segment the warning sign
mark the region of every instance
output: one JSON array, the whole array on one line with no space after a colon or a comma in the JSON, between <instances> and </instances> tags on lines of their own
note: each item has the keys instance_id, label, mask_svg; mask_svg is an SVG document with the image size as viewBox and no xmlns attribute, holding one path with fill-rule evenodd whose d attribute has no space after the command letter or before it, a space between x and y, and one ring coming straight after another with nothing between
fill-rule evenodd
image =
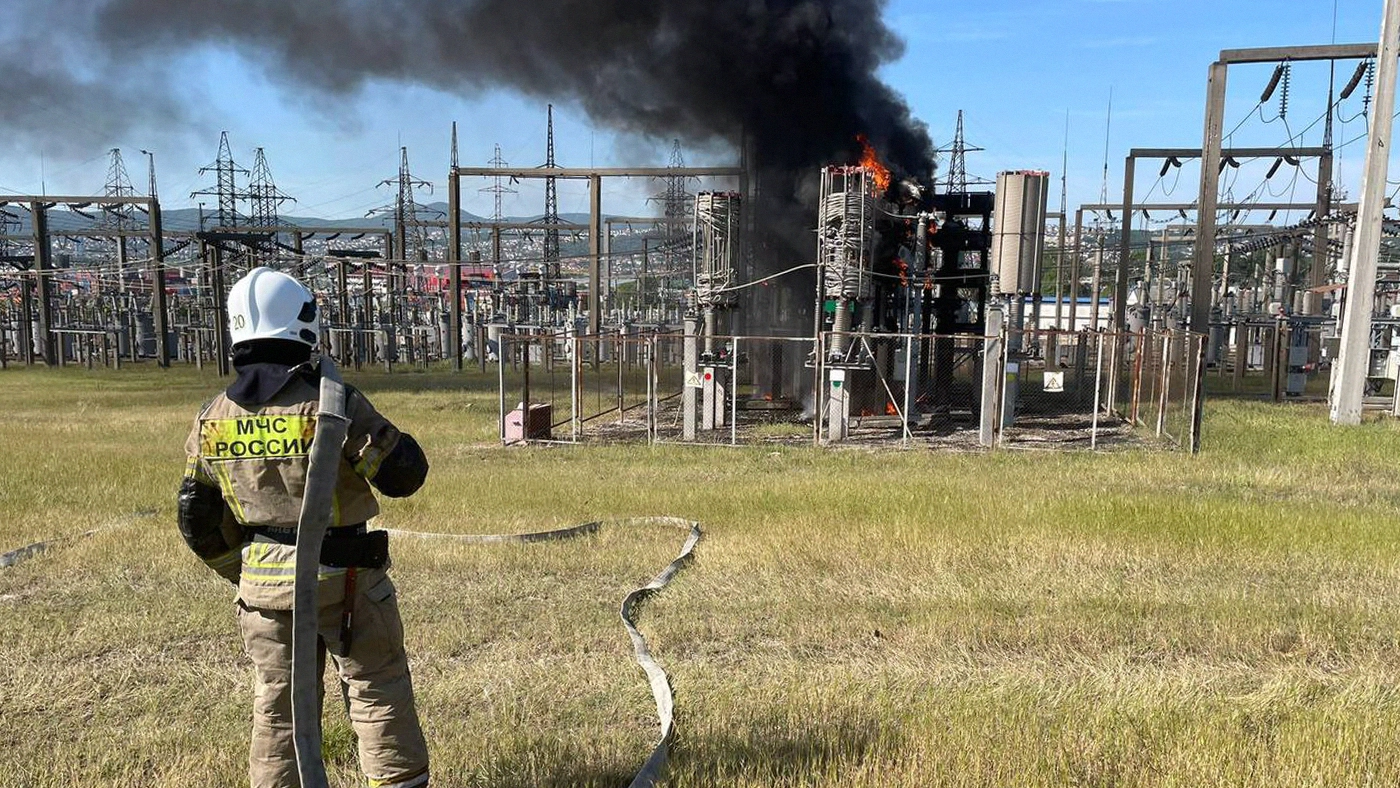
<instances>
[{"instance_id":1,"label":"warning sign","mask_svg":"<svg viewBox=\"0 0 1400 788\"><path fill-rule=\"evenodd\" d=\"M1049 392L1064 392L1064 382L1065 372L1046 372L1044 375L1044 391Z\"/></svg>"},{"instance_id":2,"label":"warning sign","mask_svg":"<svg viewBox=\"0 0 1400 788\"><path fill-rule=\"evenodd\" d=\"M702 379L700 373L696 372L697 373L686 373L685 380L685 386L689 388L703 388Z\"/></svg>"}]
</instances>

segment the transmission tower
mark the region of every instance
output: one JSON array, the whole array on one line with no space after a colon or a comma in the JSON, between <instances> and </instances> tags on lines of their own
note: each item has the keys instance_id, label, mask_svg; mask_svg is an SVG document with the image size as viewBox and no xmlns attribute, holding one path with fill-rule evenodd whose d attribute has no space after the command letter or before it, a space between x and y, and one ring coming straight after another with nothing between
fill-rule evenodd
<instances>
[{"instance_id":1,"label":"transmission tower","mask_svg":"<svg viewBox=\"0 0 1400 788\"><path fill-rule=\"evenodd\" d=\"M239 218L237 206L240 201L247 198L247 194L237 190L236 176L240 174L247 176L249 171L237 166L233 159L226 131L221 133L219 149L216 160L213 164L200 168L199 173L205 174L211 171L216 172L216 187L212 190L207 189L193 192L190 197L205 196L217 197L217 223L220 228L233 228L238 226Z\"/></svg>"},{"instance_id":2,"label":"transmission tower","mask_svg":"<svg viewBox=\"0 0 1400 788\"><path fill-rule=\"evenodd\" d=\"M503 218L503 194L516 194L517 190L505 185L506 179L496 175L493 186L481 188L479 192L494 194L494 202L493 222L500 223ZM487 164L493 168L500 169L505 167L509 164L502 157L502 153L499 143L494 148L494 156ZM509 183L516 183L515 179L511 178Z\"/></svg>"},{"instance_id":3,"label":"transmission tower","mask_svg":"<svg viewBox=\"0 0 1400 788\"><path fill-rule=\"evenodd\" d=\"M396 178L380 181L380 186L390 185L396 187L395 203L370 212L371 216L392 216L395 227L395 234L398 245L398 256L402 259L426 259L428 246L426 229L419 214L428 214L431 210L416 201L414 194L415 190L426 187L431 194L433 183L412 177L407 147L401 147L399 172ZM411 257L409 253L410 246L418 257Z\"/></svg>"},{"instance_id":4,"label":"transmission tower","mask_svg":"<svg viewBox=\"0 0 1400 788\"><path fill-rule=\"evenodd\" d=\"M115 231L115 240L117 259L117 278L120 290L125 291L127 273L127 239L121 232L134 228L135 224L132 206L128 204L104 205L102 216L97 225L99 229ZM136 192L131 182L119 148L111 148L109 152L109 165L104 188L104 197L123 198L134 196Z\"/></svg>"},{"instance_id":5,"label":"transmission tower","mask_svg":"<svg viewBox=\"0 0 1400 788\"><path fill-rule=\"evenodd\" d=\"M551 279L557 278L559 274L560 248L558 227L560 220L558 209L557 186L555 177L546 177L545 182L545 210L543 221L546 228L544 238L544 261L546 269L546 276ZM556 168L554 127L551 103L548 110L546 168Z\"/></svg>"},{"instance_id":6,"label":"transmission tower","mask_svg":"<svg viewBox=\"0 0 1400 788\"><path fill-rule=\"evenodd\" d=\"M263 148L258 146L255 150L255 158L249 181L248 194L251 221L254 226L264 228L273 228L280 225L279 206L285 202L296 200L280 190L276 185L267 162Z\"/></svg>"},{"instance_id":7,"label":"transmission tower","mask_svg":"<svg viewBox=\"0 0 1400 788\"><path fill-rule=\"evenodd\" d=\"M964 131L964 113L959 109L955 135L951 146L945 149L938 149L940 153L946 152L950 154L949 168L945 188L946 193L966 193L970 185L984 185L988 182L979 178L969 178L966 167L966 153L984 151L984 148L969 146L966 141Z\"/></svg>"},{"instance_id":8,"label":"transmission tower","mask_svg":"<svg viewBox=\"0 0 1400 788\"><path fill-rule=\"evenodd\" d=\"M673 276L684 267L684 250L688 236L687 225L690 219L694 197L688 190L688 179L682 175L673 174L665 176L666 186L662 193L649 198L649 202L661 202L666 220L664 228L664 239L661 251L666 273ZM676 172L686 166L679 140L674 140L667 168Z\"/></svg>"},{"instance_id":9,"label":"transmission tower","mask_svg":"<svg viewBox=\"0 0 1400 788\"><path fill-rule=\"evenodd\" d=\"M109 164L103 196L121 198L134 196L135 192L119 148L112 148L109 152ZM130 207L126 205L108 206L102 223L102 227L115 227L125 229L131 221Z\"/></svg>"}]
</instances>

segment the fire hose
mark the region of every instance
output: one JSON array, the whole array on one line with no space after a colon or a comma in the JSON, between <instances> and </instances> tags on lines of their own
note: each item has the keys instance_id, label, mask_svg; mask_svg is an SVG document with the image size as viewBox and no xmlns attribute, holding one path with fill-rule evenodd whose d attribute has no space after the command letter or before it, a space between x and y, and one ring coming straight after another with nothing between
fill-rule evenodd
<instances>
[{"instance_id":1,"label":"fire hose","mask_svg":"<svg viewBox=\"0 0 1400 788\"><path fill-rule=\"evenodd\" d=\"M328 788L328 780L321 754L319 676L317 668L319 608L317 597L322 540L334 517L334 497L349 423L345 413L345 388L333 360L322 355L318 413L296 537L291 680L293 735L298 775L302 788Z\"/></svg>"},{"instance_id":2,"label":"fire hose","mask_svg":"<svg viewBox=\"0 0 1400 788\"><path fill-rule=\"evenodd\" d=\"M678 555L647 584L628 593L620 605L619 615L633 645L634 659L646 674L656 706L660 732L659 738L643 765L630 782L628 788L651 788L663 775L669 755L669 746L674 730L674 698L666 672L652 656L647 641L636 626L636 610L642 601L665 588L691 558L695 547L703 535L699 523L675 517L642 517L613 521L623 527L651 525L687 530L687 537ZM523 534L442 534L387 529L390 535L448 541L465 544L535 543L568 539L595 533L603 526L602 522L593 522L558 530Z\"/></svg>"}]
</instances>

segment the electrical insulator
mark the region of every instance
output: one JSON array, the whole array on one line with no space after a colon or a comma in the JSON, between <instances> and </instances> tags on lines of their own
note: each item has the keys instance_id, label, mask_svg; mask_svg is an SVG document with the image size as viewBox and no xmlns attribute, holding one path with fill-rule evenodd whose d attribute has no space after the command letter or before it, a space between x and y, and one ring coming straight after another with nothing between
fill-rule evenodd
<instances>
[{"instance_id":1,"label":"electrical insulator","mask_svg":"<svg viewBox=\"0 0 1400 788\"><path fill-rule=\"evenodd\" d=\"M1372 101L1375 76L1375 62L1372 61L1368 63L1365 81L1366 85L1366 93L1363 102L1363 113L1369 113L1369 108Z\"/></svg>"},{"instance_id":2,"label":"electrical insulator","mask_svg":"<svg viewBox=\"0 0 1400 788\"><path fill-rule=\"evenodd\" d=\"M1280 63L1276 68L1260 99L1261 104L1269 101L1278 85L1284 73L1284 64Z\"/></svg>"},{"instance_id":3,"label":"electrical insulator","mask_svg":"<svg viewBox=\"0 0 1400 788\"><path fill-rule=\"evenodd\" d=\"M1340 100L1348 100L1366 75L1371 61L1366 60L1359 63L1354 73L1347 84L1340 93Z\"/></svg>"},{"instance_id":4,"label":"electrical insulator","mask_svg":"<svg viewBox=\"0 0 1400 788\"><path fill-rule=\"evenodd\" d=\"M1284 158L1279 158L1273 163L1266 176L1266 180L1271 179L1277 173L1284 161Z\"/></svg>"}]
</instances>

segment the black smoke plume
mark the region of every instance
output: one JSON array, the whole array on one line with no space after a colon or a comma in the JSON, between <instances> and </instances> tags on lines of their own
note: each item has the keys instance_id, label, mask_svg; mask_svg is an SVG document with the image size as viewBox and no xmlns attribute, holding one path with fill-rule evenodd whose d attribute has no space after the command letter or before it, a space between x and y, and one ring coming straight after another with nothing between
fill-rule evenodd
<instances>
[{"instance_id":1,"label":"black smoke plume","mask_svg":"<svg viewBox=\"0 0 1400 788\"><path fill-rule=\"evenodd\" d=\"M202 43L233 46L277 76L333 93L349 93L373 80L419 83L454 92L505 85L542 98L574 98L600 124L649 136L707 142L749 133L765 167L794 170L856 155L855 135L863 132L891 163L907 174L924 175L931 169L932 147L924 126L912 120L904 101L876 77L876 69L902 53L902 44L881 19L885 0L294 0L220 0L106 0L96 15L96 36L111 51L185 47Z\"/></svg>"},{"instance_id":2,"label":"black smoke plume","mask_svg":"<svg viewBox=\"0 0 1400 788\"><path fill-rule=\"evenodd\" d=\"M761 188L777 219L796 207L794 202L823 164L856 161L860 151L855 135L865 134L895 172L924 178L933 172L933 147L924 124L913 120L903 99L877 77L877 68L902 54L902 43L881 19L886 0L218 0L47 0L29 5L24 24L55 26L92 39L85 57L106 57L109 76L144 62L148 76L160 72L149 64L200 46L232 47L282 82L333 95L351 95L371 82L415 83L464 94L500 85L549 100L576 100L595 122L621 131L709 146L746 140L761 172ZM783 256L810 253L795 228ZM20 113L19 124L46 120L44 114ZM132 101L127 110L138 114L145 103ZM52 83L46 89L61 95L63 86ZM17 121L0 115L0 127Z\"/></svg>"}]
</instances>

